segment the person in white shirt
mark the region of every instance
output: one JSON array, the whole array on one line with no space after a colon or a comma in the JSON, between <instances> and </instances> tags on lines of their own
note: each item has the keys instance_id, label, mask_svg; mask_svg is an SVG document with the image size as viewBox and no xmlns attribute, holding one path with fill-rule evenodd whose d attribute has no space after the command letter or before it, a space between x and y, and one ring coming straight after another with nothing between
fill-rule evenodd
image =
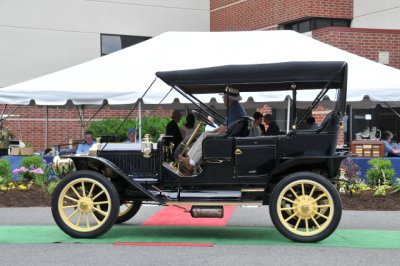
<instances>
[{"instance_id":1,"label":"person in white shirt","mask_svg":"<svg viewBox=\"0 0 400 266\"><path fill-rule=\"evenodd\" d=\"M208 116L208 120L215 126L213 127L210 125L206 125L205 128L205 132L208 132L213 130L219 126L214 122L214 118L210 116Z\"/></svg>"}]
</instances>

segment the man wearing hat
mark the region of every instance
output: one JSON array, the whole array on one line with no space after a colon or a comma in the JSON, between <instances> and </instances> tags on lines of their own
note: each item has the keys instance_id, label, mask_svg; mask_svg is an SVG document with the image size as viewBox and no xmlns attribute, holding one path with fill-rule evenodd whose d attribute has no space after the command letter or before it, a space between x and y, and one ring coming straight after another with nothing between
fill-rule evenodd
<instances>
[{"instance_id":1,"label":"man wearing hat","mask_svg":"<svg viewBox=\"0 0 400 266\"><path fill-rule=\"evenodd\" d=\"M226 86L225 91L222 95L223 96L224 104L227 109L227 116L224 123L215 129L211 131L202 133L197 140L190 149L187 154L188 157L183 157L181 154L179 158L180 159L179 168L180 174L184 176L188 176L193 175L193 171L194 167L200 163L202 156L202 143L205 137L211 134L221 134L225 133L229 125L242 118L247 115L245 111L239 102L242 98L237 88Z\"/></svg>"},{"instance_id":2,"label":"man wearing hat","mask_svg":"<svg viewBox=\"0 0 400 266\"><path fill-rule=\"evenodd\" d=\"M136 129L134 128L129 128L128 131L128 139L123 143L136 143Z\"/></svg>"}]
</instances>

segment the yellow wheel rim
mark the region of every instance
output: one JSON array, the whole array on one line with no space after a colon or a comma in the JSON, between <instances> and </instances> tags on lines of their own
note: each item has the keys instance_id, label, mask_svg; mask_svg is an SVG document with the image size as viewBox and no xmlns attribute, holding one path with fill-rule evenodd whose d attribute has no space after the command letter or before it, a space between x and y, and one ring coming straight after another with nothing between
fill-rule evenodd
<instances>
[{"instance_id":1,"label":"yellow wheel rim","mask_svg":"<svg viewBox=\"0 0 400 266\"><path fill-rule=\"evenodd\" d=\"M118 214L118 217L121 217L128 213L134 206L134 202L127 201L123 203L120 206L120 210Z\"/></svg>"},{"instance_id":2,"label":"yellow wheel rim","mask_svg":"<svg viewBox=\"0 0 400 266\"><path fill-rule=\"evenodd\" d=\"M334 214L334 204L331 196L327 189L317 182L310 180L299 180L289 184L283 189L279 195L277 205L278 216L280 221L286 229L295 234L301 236L311 236L319 234L327 228L331 222Z\"/></svg>"},{"instance_id":3,"label":"yellow wheel rim","mask_svg":"<svg viewBox=\"0 0 400 266\"><path fill-rule=\"evenodd\" d=\"M106 188L98 181L88 178L79 178L66 185L61 192L58 202L58 209L63 222L72 229L81 232L87 232L95 230L104 224L107 220L111 211L111 200L110 195Z\"/></svg>"}]
</instances>

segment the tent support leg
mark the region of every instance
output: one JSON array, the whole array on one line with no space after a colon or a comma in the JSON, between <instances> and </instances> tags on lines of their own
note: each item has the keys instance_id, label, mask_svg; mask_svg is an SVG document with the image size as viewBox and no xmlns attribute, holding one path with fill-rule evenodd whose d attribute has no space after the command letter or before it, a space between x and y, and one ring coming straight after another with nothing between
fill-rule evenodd
<instances>
[{"instance_id":1,"label":"tent support leg","mask_svg":"<svg viewBox=\"0 0 400 266\"><path fill-rule=\"evenodd\" d=\"M142 139L142 126L141 128L142 122L142 100L141 98L138 104L138 123L140 126L138 129L139 132L137 133L139 134L138 138L138 142L141 143Z\"/></svg>"},{"instance_id":2,"label":"tent support leg","mask_svg":"<svg viewBox=\"0 0 400 266\"><path fill-rule=\"evenodd\" d=\"M47 149L48 147L48 107L46 104L45 109L45 143L44 147L45 145L44 149Z\"/></svg>"},{"instance_id":3,"label":"tent support leg","mask_svg":"<svg viewBox=\"0 0 400 266\"><path fill-rule=\"evenodd\" d=\"M5 112L7 108L7 104L5 104L2 111L0 118L1 119L2 119Z\"/></svg>"}]
</instances>

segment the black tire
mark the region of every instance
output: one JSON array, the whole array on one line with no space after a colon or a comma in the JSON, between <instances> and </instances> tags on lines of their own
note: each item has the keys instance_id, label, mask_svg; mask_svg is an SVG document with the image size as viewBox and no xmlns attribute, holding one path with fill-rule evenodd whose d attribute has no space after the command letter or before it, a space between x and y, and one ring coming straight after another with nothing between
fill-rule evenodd
<instances>
[{"instance_id":1,"label":"black tire","mask_svg":"<svg viewBox=\"0 0 400 266\"><path fill-rule=\"evenodd\" d=\"M296 242L311 243L320 241L331 235L337 227L341 219L342 207L340 196L333 184L326 178L320 175L310 172L297 172L283 178L275 187L270 198L269 208L271 220L279 232L289 239ZM292 200L297 200L292 192L287 188L298 188L299 185L301 190L297 192L303 191L300 197L304 195L307 197L314 198L314 204L318 205L318 196L312 197L307 194L318 194L322 199L331 203L331 207L327 208L320 208L316 210L330 219L321 219L322 216L314 215L314 206L310 210L310 205L296 205L292 202L284 200L280 200L281 197L293 194ZM282 204L289 204L290 208L297 208L301 214L312 216L311 219L299 218L293 211L292 215L285 213L287 211L278 210L278 207L283 208L287 206ZM308 223L317 229L315 235L304 235L305 220L307 220L307 233L309 229ZM307 192L307 188L313 188L317 188L315 193ZM290 228L296 224L299 228ZM325 221L324 225L320 221ZM297 219L298 222L292 221ZM324 199L326 193L326 199Z\"/></svg>"},{"instance_id":2,"label":"black tire","mask_svg":"<svg viewBox=\"0 0 400 266\"><path fill-rule=\"evenodd\" d=\"M137 201L133 202L128 202L133 204L133 207L128 210L127 212L122 215L118 214L117 218L115 222L116 224L120 224L125 222L129 220L135 216L141 207L142 203L141 201ZM123 202L121 205L124 204Z\"/></svg>"},{"instance_id":3,"label":"black tire","mask_svg":"<svg viewBox=\"0 0 400 266\"><path fill-rule=\"evenodd\" d=\"M83 171L78 171L70 174L66 177L62 179L53 192L51 202L51 207L53 218L62 231L74 238L95 238L104 234L111 229L114 224L118 214L120 204L118 192L109 179L99 173L92 171L85 170ZM72 185L76 190L74 183L78 184L82 180L90 185L91 184L97 184L93 187L98 190L94 192L103 191L109 195L109 202L107 203L109 207L109 212L107 208L108 215L103 217L104 220L94 226L93 230L86 229L87 231L82 227L81 231L74 229L72 223L63 211L60 211L60 204L65 204L59 200L63 193L66 193ZM80 187L85 187L89 192L89 186L86 187L85 183ZM78 207L74 207L73 210L77 211ZM65 195L62 201L66 200ZM92 217L90 216L87 212L86 215Z\"/></svg>"}]
</instances>

